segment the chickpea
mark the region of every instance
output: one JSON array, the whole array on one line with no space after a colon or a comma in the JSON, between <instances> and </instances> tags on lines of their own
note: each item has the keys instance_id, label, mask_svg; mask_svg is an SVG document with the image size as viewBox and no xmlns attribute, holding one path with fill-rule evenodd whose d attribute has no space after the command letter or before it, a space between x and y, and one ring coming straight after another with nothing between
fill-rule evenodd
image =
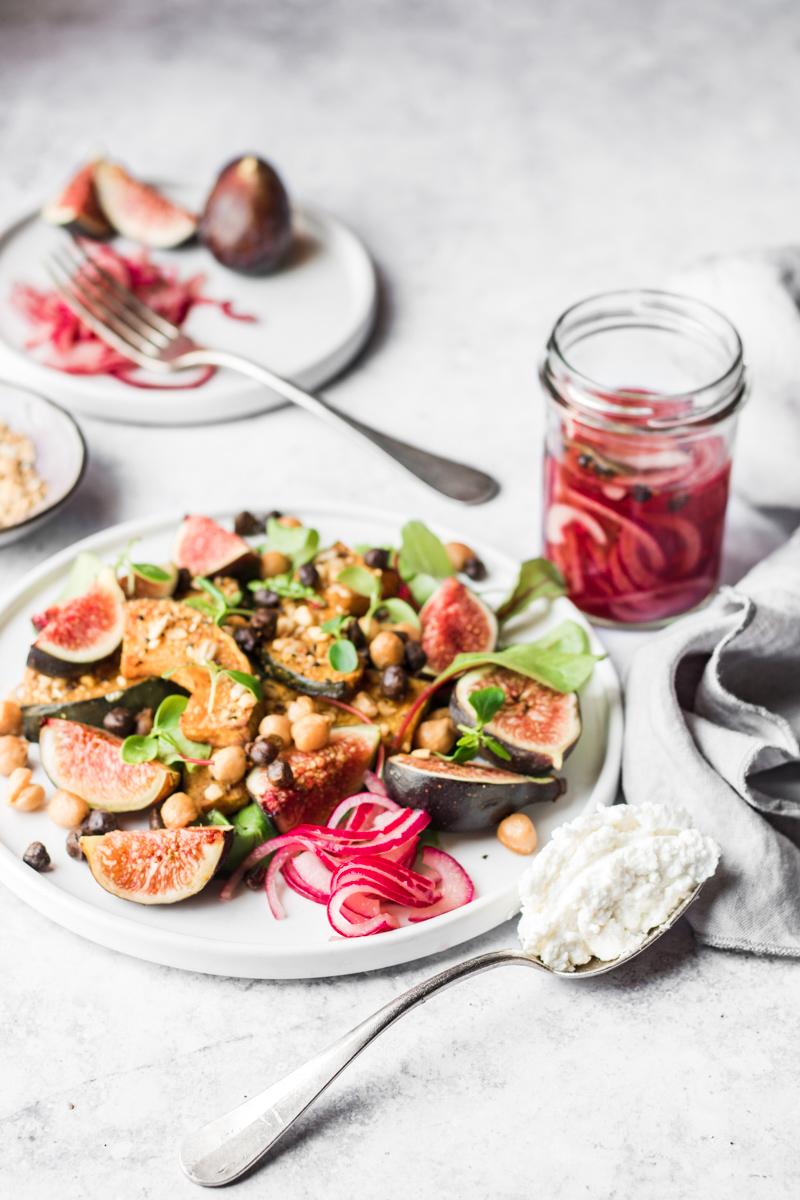
<instances>
[{"instance_id":1,"label":"chickpea","mask_svg":"<svg viewBox=\"0 0 800 1200\"><path fill-rule=\"evenodd\" d=\"M421 640L422 632L420 625L415 625L410 622L401 622L389 625L385 628L397 634L405 634L409 640L417 642Z\"/></svg>"},{"instance_id":2,"label":"chickpea","mask_svg":"<svg viewBox=\"0 0 800 1200\"><path fill-rule=\"evenodd\" d=\"M19 704L12 700L0 701L0 735L19 735L22 730L22 713Z\"/></svg>"},{"instance_id":3,"label":"chickpea","mask_svg":"<svg viewBox=\"0 0 800 1200\"><path fill-rule=\"evenodd\" d=\"M371 696L365 692L357 693L352 702L353 706L368 718L373 718L378 715L378 708Z\"/></svg>"},{"instance_id":4,"label":"chickpea","mask_svg":"<svg viewBox=\"0 0 800 1200\"><path fill-rule=\"evenodd\" d=\"M456 738L456 727L449 715L440 719L434 720L426 720L420 724L415 734L414 743L416 747L429 750L436 753L445 754L449 753L452 748Z\"/></svg>"},{"instance_id":5,"label":"chickpea","mask_svg":"<svg viewBox=\"0 0 800 1200\"><path fill-rule=\"evenodd\" d=\"M221 799L224 794L224 789L217 783L211 783L204 789L203 796L205 801L212 805Z\"/></svg>"},{"instance_id":6,"label":"chickpea","mask_svg":"<svg viewBox=\"0 0 800 1200\"><path fill-rule=\"evenodd\" d=\"M395 633L387 631L381 631L371 643L369 651L371 659L376 668L383 670L388 667L398 665L403 661L404 651L404 644L402 639Z\"/></svg>"},{"instance_id":7,"label":"chickpea","mask_svg":"<svg viewBox=\"0 0 800 1200\"><path fill-rule=\"evenodd\" d=\"M166 799L161 807L161 817L167 829L179 829L187 826L198 817L198 809L190 796L183 792L175 792Z\"/></svg>"},{"instance_id":8,"label":"chickpea","mask_svg":"<svg viewBox=\"0 0 800 1200\"><path fill-rule=\"evenodd\" d=\"M244 749L238 745L231 745L214 751L211 758L210 773L213 779L219 783L229 785L237 783L243 778L247 768L247 759Z\"/></svg>"},{"instance_id":9,"label":"chickpea","mask_svg":"<svg viewBox=\"0 0 800 1200\"><path fill-rule=\"evenodd\" d=\"M10 774L6 798L9 805L13 807L17 807L17 801L25 789L31 786L32 774L32 769L25 767L17 767Z\"/></svg>"},{"instance_id":10,"label":"chickpea","mask_svg":"<svg viewBox=\"0 0 800 1200\"><path fill-rule=\"evenodd\" d=\"M7 777L12 775L15 770L26 765L28 756L27 743L24 738L13 735L0 736L0 775Z\"/></svg>"},{"instance_id":11,"label":"chickpea","mask_svg":"<svg viewBox=\"0 0 800 1200\"><path fill-rule=\"evenodd\" d=\"M287 573L291 568L291 560L285 555L280 552L272 550L268 550L261 554L261 566L262 578L268 578Z\"/></svg>"},{"instance_id":12,"label":"chickpea","mask_svg":"<svg viewBox=\"0 0 800 1200\"><path fill-rule=\"evenodd\" d=\"M510 815L501 821L497 829L497 837L504 846L516 853L523 855L530 855L536 848L538 840L536 830L530 818L522 812L517 812Z\"/></svg>"},{"instance_id":13,"label":"chickpea","mask_svg":"<svg viewBox=\"0 0 800 1200\"><path fill-rule=\"evenodd\" d=\"M291 744L291 723L288 717L280 714L271 714L264 717L259 726L259 736L263 738L276 737L287 747Z\"/></svg>"},{"instance_id":14,"label":"chickpea","mask_svg":"<svg viewBox=\"0 0 800 1200\"><path fill-rule=\"evenodd\" d=\"M29 812L36 811L42 808L45 802L45 792L43 786L36 784L30 784L21 791L14 802L13 807L19 811Z\"/></svg>"},{"instance_id":15,"label":"chickpea","mask_svg":"<svg viewBox=\"0 0 800 1200\"><path fill-rule=\"evenodd\" d=\"M307 696L300 696L288 705L287 710L287 717L291 725L293 725L305 717L316 713L315 704L312 698Z\"/></svg>"},{"instance_id":16,"label":"chickpea","mask_svg":"<svg viewBox=\"0 0 800 1200\"><path fill-rule=\"evenodd\" d=\"M364 617L359 618L358 625L362 632L367 642L371 643L382 631L380 624L374 617Z\"/></svg>"},{"instance_id":17,"label":"chickpea","mask_svg":"<svg viewBox=\"0 0 800 1200\"><path fill-rule=\"evenodd\" d=\"M282 526L288 528L298 528L302 527L302 522L297 517L290 515L286 515L277 518L277 523Z\"/></svg>"},{"instance_id":18,"label":"chickpea","mask_svg":"<svg viewBox=\"0 0 800 1200\"><path fill-rule=\"evenodd\" d=\"M65 829L73 829L78 827L89 814L89 804L80 797L63 789L58 789L53 794L47 807L47 815L59 826Z\"/></svg>"},{"instance_id":19,"label":"chickpea","mask_svg":"<svg viewBox=\"0 0 800 1200\"><path fill-rule=\"evenodd\" d=\"M468 561L476 557L475 552L468 546L462 543L453 542L445 544L445 549L453 569L458 572L462 571Z\"/></svg>"},{"instance_id":20,"label":"chickpea","mask_svg":"<svg viewBox=\"0 0 800 1200\"><path fill-rule=\"evenodd\" d=\"M328 744L330 728L328 720L320 714L311 714L303 717L292 725L292 735L295 745L298 750L307 752L320 750Z\"/></svg>"}]
</instances>

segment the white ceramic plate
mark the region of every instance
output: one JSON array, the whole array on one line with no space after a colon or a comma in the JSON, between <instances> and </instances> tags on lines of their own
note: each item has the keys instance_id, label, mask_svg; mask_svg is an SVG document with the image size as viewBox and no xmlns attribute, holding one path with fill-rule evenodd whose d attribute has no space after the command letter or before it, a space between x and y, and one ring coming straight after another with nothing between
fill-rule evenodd
<instances>
[{"instance_id":1,"label":"white ceramic plate","mask_svg":"<svg viewBox=\"0 0 800 1200\"><path fill-rule=\"evenodd\" d=\"M172 251L151 251L153 259L175 268L183 280L199 273L206 277L205 296L231 301L237 311L258 317L253 324L230 319L213 306L196 306L184 327L199 343L240 353L309 388L318 388L335 376L355 357L371 333L376 313L377 284L373 265L361 241L335 217L306 205L294 208L295 250L284 268L266 277L247 277L225 269L199 244ZM25 347L32 330L8 300L17 282L49 287L44 263L49 253L68 235L49 226L35 214L29 214L0 234L0 373L51 393L65 406L77 412L109 420L151 424L192 424L240 417L269 409L282 402L271 392L234 373L222 370L197 389L171 390L161 386L163 375L154 375L155 390L135 389L109 376L74 376L43 366ZM198 193L192 189L175 187L164 189L190 208L198 206ZM140 248L119 238L111 244L124 253L137 253Z\"/></svg>"},{"instance_id":2,"label":"white ceramic plate","mask_svg":"<svg viewBox=\"0 0 800 1200\"><path fill-rule=\"evenodd\" d=\"M316 978L384 968L442 951L497 926L518 911L517 880L529 861L505 849L494 835L442 835L442 845L464 865L476 884L476 900L461 909L414 926L367 938L341 939L332 933L322 908L290 892L287 897L288 918L280 923L271 918L262 894L246 891L228 905L218 902L213 884L205 894L174 906L138 906L109 895L94 882L86 865L69 860L64 847L65 835L43 813L20 814L0 804L0 879L31 905L60 924L102 945L162 964L209 973L249 978ZM618 680L609 659L600 662L582 696L583 734L566 767L568 791L558 802L531 807L542 845L555 827L591 806L612 804L616 793L622 744L622 712ZM131 522L97 534L52 558L22 580L0 606L0 695L18 680L30 639L30 614L55 596L77 550L91 550L110 560L136 535L143 539L136 552L153 562L167 559L179 517L148 522ZM395 543L404 518L340 507L313 508L282 505L319 530L323 539L384 544ZM482 590L493 600L509 589L517 569L510 559L470 539L491 572ZM45 842L55 867L41 876L22 863L20 855L33 839ZM543 623L521 636L537 636L549 625L568 617L587 624L569 601L561 599ZM438 530L449 540L465 540L464 535Z\"/></svg>"},{"instance_id":3,"label":"white ceramic plate","mask_svg":"<svg viewBox=\"0 0 800 1200\"><path fill-rule=\"evenodd\" d=\"M79 485L85 472L87 453L82 434L73 418L52 402L24 388L0 380L0 420L16 433L27 436L33 443L36 454L35 469L47 487L42 506L23 521L6 528L0 528L0 548L25 536L55 514L72 495Z\"/></svg>"}]
</instances>

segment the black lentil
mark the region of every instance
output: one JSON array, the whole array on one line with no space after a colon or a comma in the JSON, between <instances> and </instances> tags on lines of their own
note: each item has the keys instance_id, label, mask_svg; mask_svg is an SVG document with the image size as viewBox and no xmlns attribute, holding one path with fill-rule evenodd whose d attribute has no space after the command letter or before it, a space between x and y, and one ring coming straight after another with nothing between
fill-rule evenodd
<instances>
[{"instance_id":1,"label":"black lentil","mask_svg":"<svg viewBox=\"0 0 800 1200\"><path fill-rule=\"evenodd\" d=\"M259 640L270 640L275 636L277 625L278 613L275 609L269 608L259 608L255 610L250 621L250 630L254 632Z\"/></svg>"},{"instance_id":2,"label":"black lentil","mask_svg":"<svg viewBox=\"0 0 800 1200\"><path fill-rule=\"evenodd\" d=\"M249 752L251 761L258 766L267 766L276 760L280 752L282 745L281 739L273 736L258 738L253 742Z\"/></svg>"},{"instance_id":3,"label":"black lentil","mask_svg":"<svg viewBox=\"0 0 800 1200\"><path fill-rule=\"evenodd\" d=\"M485 565L481 559L475 556L468 559L465 563L463 569L463 573L472 580L478 582L484 580L488 574Z\"/></svg>"},{"instance_id":4,"label":"black lentil","mask_svg":"<svg viewBox=\"0 0 800 1200\"><path fill-rule=\"evenodd\" d=\"M362 628L357 619L352 618L342 626L342 636L348 640L350 640L357 649L366 649L367 644L367 640Z\"/></svg>"},{"instance_id":5,"label":"black lentil","mask_svg":"<svg viewBox=\"0 0 800 1200\"><path fill-rule=\"evenodd\" d=\"M234 519L234 529L237 534L244 537L262 533L265 528L265 522L263 517L259 517L247 510L243 510L236 515Z\"/></svg>"},{"instance_id":6,"label":"black lentil","mask_svg":"<svg viewBox=\"0 0 800 1200\"><path fill-rule=\"evenodd\" d=\"M291 766L286 760L279 758L272 762L266 769L267 778L272 785L279 788L290 788L294 783L294 777Z\"/></svg>"},{"instance_id":7,"label":"black lentil","mask_svg":"<svg viewBox=\"0 0 800 1200\"><path fill-rule=\"evenodd\" d=\"M254 605L258 608L279 608L281 604L281 599L279 595L271 589L265 588L260 588L254 592L252 597Z\"/></svg>"},{"instance_id":8,"label":"black lentil","mask_svg":"<svg viewBox=\"0 0 800 1200\"><path fill-rule=\"evenodd\" d=\"M643 503L651 499L653 493L649 488L643 485L634 485L631 490L631 496L634 501L641 503Z\"/></svg>"},{"instance_id":9,"label":"black lentil","mask_svg":"<svg viewBox=\"0 0 800 1200\"><path fill-rule=\"evenodd\" d=\"M102 835L114 831L118 828L118 820L115 814L99 810L91 810L80 826L80 833L87 835Z\"/></svg>"},{"instance_id":10,"label":"black lentil","mask_svg":"<svg viewBox=\"0 0 800 1200\"><path fill-rule=\"evenodd\" d=\"M125 706L117 706L108 711L103 718L103 728L116 736L124 738L132 734L136 726L136 713Z\"/></svg>"},{"instance_id":11,"label":"black lentil","mask_svg":"<svg viewBox=\"0 0 800 1200\"><path fill-rule=\"evenodd\" d=\"M384 696L390 699L399 700L405 696L408 685L408 674L401 665L393 665L386 668L381 675L381 690Z\"/></svg>"},{"instance_id":12,"label":"black lentil","mask_svg":"<svg viewBox=\"0 0 800 1200\"><path fill-rule=\"evenodd\" d=\"M34 870L38 872L46 871L51 866L51 859L44 845L40 842L34 841L27 848L22 856L23 861Z\"/></svg>"},{"instance_id":13,"label":"black lentil","mask_svg":"<svg viewBox=\"0 0 800 1200\"><path fill-rule=\"evenodd\" d=\"M297 576L300 583L305 587L315 589L319 588L321 580L317 569L314 564L309 562L300 566L297 572Z\"/></svg>"},{"instance_id":14,"label":"black lentil","mask_svg":"<svg viewBox=\"0 0 800 1200\"><path fill-rule=\"evenodd\" d=\"M409 640L406 644L404 652L404 666L410 674L415 675L419 673L427 663L427 655L419 642Z\"/></svg>"},{"instance_id":15,"label":"black lentil","mask_svg":"<svg viewBox=\"0 0 800 1200\"><path fill-rule=\"evenodd\" d=\"M78 830L71 830L66 837L66 850L68 855L72 858L78 861L84 859L84 855L80 845L80 839L81 835Z\"/></svg>"},{"instance_id":16,"label":"black lentil","mask_svg":"<svg viewBox=\"0 0 800 1200\"><path fill-rule=\"evenodd\" d=\"M248 627L237 628L234 632L234 639L239 647L248 655L254 654L257 648L259 641L257 634L252 628Z\"/></svg>"},{"instance_id":17,"label":"black lentil","mask_svg":"<svg viewBox=\"0 0 800 1200\"><path fill-rule=\"evenodd\" d=\"M390 558L389 551L380 547L373 547L366 551L364 555L364 561L367 566L376 569L385 570L389 565Z\"/></svg>"}]
</instances>

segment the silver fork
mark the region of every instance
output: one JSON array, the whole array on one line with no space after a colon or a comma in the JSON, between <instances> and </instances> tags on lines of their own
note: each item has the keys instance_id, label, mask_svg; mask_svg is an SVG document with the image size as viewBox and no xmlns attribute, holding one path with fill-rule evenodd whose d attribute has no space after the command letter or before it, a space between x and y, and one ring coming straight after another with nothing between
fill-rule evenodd
<instances>
[{"instance_id":1,"label":"silver fork","mask_svg":"<svg viewBox=\"0 0 800 1200\"><path fill-rule=\"evenodd\" d=\"M45 265L60 297L103 341L142 368L167 374L201 366L225 367L248 376L336 428L345 429L378 448L427 485L450 498L468 504L479 504L494 498L501 488L496 480L485 472L427 451L375 429L331 406L328 402L254 362L230 352L202 347L116 281L79 243L63 243Z\"/></svg>"},{"instance_id":2,"label":"silver fork","mask_svg":"<svg viewBox=\"0 0 800 1200\"><path fill-rule=\"evenodd\" d=\"M592 978L612 971L645 951L674 925L696 899L703 886L701 882L678 906L663 925L652 931L638 947L621 958L608 962L593 959L569 974L553 970L534 956L511 950L501 950L484 954L457 964L411 988L367 1018L332 1045L286 1076L232 1110L185 1137L180 1150L180 1163L189 1180L201 1186L216 1187L233 1182L254 1167L307 1109L352 1061L378 1036L414 1007L425 1002L438 992L466 978L505 965L527 966L570 980Z\"/></svg>"}]
</instances>

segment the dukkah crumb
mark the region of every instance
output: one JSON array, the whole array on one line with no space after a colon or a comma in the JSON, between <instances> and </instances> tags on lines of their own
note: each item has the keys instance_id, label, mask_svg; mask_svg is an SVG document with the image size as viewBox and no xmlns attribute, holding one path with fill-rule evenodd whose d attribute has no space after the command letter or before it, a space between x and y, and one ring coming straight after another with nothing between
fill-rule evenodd
<instances>
[{"instance_id":1,"label":"dukkah crumb","mask_svg":"<svg viewBox=\"0 0 800 1200\"><path fill-rule=\"evenodd\" d=\"M10 427L0 421L0 528L8 528L20 523L42 507L46 493L46 485L37 473L35 467L35 449L30 439L13 431Z\"/></svg>"}]
</instances>

